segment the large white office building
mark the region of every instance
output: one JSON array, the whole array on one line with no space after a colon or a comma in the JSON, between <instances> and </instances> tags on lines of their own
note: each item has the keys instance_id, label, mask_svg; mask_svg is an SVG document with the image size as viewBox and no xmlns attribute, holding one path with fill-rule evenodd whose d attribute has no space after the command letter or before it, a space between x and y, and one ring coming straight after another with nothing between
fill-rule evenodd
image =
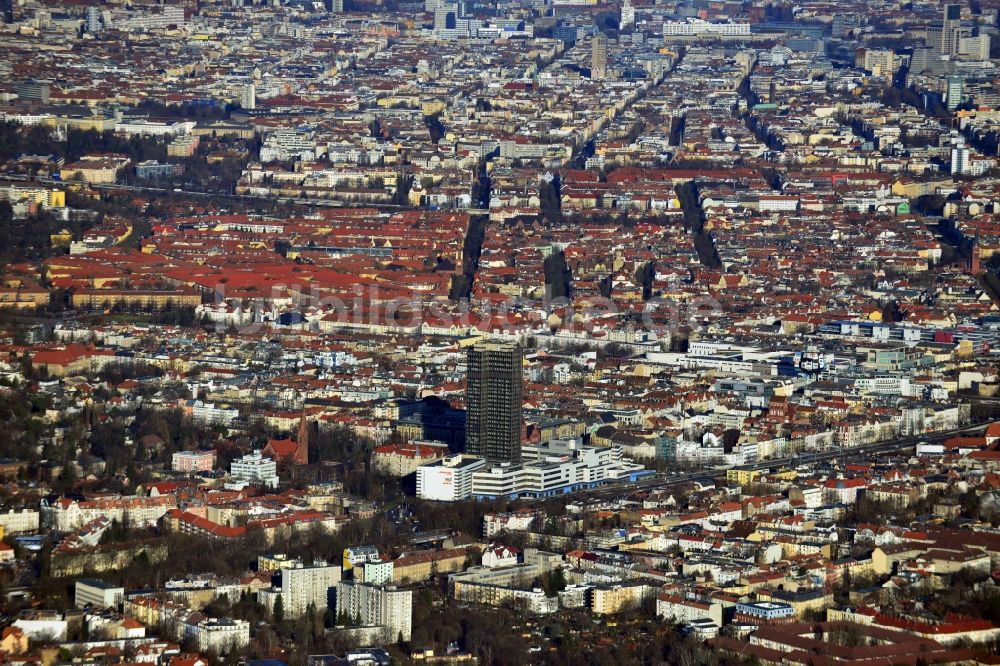
<instances>
[{"instance_id":1,"label":"large white office building","mask_svg":"<svg viewBox=\"0 0 1000 666\"><path fill-rule=\"evenodd\" d=\"M419 498L443 501L458 501L469 497L486 498L511 497L543 497L593 487L607 482L633 479L648 473L642 466L624 457L620 447L583 445L579 440L568 439L521 446L522 463L502 463L490 465L485 459L466 455L442 459L419 467L417 471L417 493Z\"/></svg>"}]
</instances>

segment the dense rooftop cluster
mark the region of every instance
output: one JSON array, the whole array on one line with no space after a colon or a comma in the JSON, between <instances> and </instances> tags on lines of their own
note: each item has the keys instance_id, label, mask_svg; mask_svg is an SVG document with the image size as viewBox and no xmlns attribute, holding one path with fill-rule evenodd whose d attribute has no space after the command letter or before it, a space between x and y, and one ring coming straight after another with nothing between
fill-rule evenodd
<instances>
[{"instance_id":1,"label":"dense rooftop cluster","mask_svg":"<svg viewBox=\"0 0 1000 666\"><path fill-rule=\"evenodd\" d=\"M1000 661L1000 192L997 54L1000 2L710 1L343 1L275 3L0 0L0 449L0 661L13 664L306 665L416 663L523 664L986 664Z\"/></svg>"}]
</instances>

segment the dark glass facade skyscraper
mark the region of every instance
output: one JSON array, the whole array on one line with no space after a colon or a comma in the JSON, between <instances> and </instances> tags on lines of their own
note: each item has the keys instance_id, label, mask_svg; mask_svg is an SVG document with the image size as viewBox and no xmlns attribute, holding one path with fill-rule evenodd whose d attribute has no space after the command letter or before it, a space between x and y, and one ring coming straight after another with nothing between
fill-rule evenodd
<instances>
[{"instance_id":1,"label":"dark glass facade skyscraper","mask_svg":"<svg viewBox=\"0 0 1000 666\"><path fill-rule=\"evenodd\" d=\"M469 349L467 360L467 411L466 452L472 455L481 456L492 462L520 462L521 453L522 397L522 349L518 343L495 341L481 341Z\"/></svg>"}]
</instances>

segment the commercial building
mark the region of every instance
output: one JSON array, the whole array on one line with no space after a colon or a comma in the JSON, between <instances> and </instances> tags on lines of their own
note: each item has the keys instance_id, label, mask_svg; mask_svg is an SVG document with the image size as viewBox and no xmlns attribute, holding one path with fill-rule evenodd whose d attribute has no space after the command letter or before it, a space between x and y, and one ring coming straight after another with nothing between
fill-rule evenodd
<instances>
[{"instance_id":1,"label":"commercial building","mask_svg":"<svg viewBox=\"0 0 1000 666\"><path fill-rule=\"evenodd\" d=\"M19 99L44 104L48 104L50 100L50 83L47 81L29 80L27 81L20 81L14 84L14 91L17 95Z\"/></svg>"},{"instance_id":2,"label":"commercial building","mask_svg":"<svg viewBox=\"0 0 1000 666\"><path fill-rule=\"evenodd\" d=\"M946 106L949 111L955 110L962 104L964 95L964 78L957 76L952 76L947 78L946 83L946 91L945 98Z\"/></svg>"},{"instance_id":3,"label":"commercial building","mask_svg":"<svg viewBox=\"0 0 1000 666\"><path fill-rule=\"evenodd\" d=\"M751 35L750 24L743 22L711 22L695 19L663 23L663 33L664 37L675 36L736 36Z\"/></svg>"},{"instance_id":4,"label":"commercial building","mask_svg":"<svg viewBox=\"0 0 1000 666\"><path fill-rule=\"evenodd\" d=\"M473 494L473 475L486 467L486 462L483 458L461 455L456 455L436 460L417 468L416 481L416 495L422 499L442 501L458 501L466 499Z\"/></svg>"},{"instance_id":5,"label":"commercial building","mask_svg":"<svg viewBox=\"0 0 1000 666\"><path fill-rule=\"evenodd\" d=\"M939 51L942 56L954 57L957 53L961 36L961 4L946 4L943 9L942 23L941 32L939 38Z\"/></svg>"},{"instance_id":6,"label":"commercial building","mask_svg":"<svg viewBox=\"0 0 1000 666\"><path fill-rule=\"evenodd\" d=\"M457 501L471 496L479 498L520 497L544 497L595 487L611 481L632 480L651 473L638 464L624 457L620 447L584 445L577 439L566 439L526 445L522 448L523 464L508 463L490 464L482 458L467 456L453 456L417 468L417 493L420 498L442 501Z\"/></svg>"},{"instance_id":7,"label":"commercial building","mask_svg":"<svg viewBox=\"0 0 1000 666\"><path fill-rule=\"evenodd\" d=\"M117 608L121 603L124 597L124 587L116 586L97 579L80 579L75 582L75 608Z\"/></svg>"},{"instance_id":8,"label":"commercial building","mask_svg":"<svg viewBox=\"0 0 1000 666\"><path fill-rule=\"evenodd\" d=\"M519 462L521 457L522 413L522 349L518 343L495 341L482 341L470 348L467 359L467 408L466 453L485 458L490 462Z\"/></svg>"},{"instance_id":9,"label":"commercial building","mask_svg":"<svg viewBox=\"0 0 1000 666\"><path fill-rule=\"evenodd\" d=\"M891 49L866 49L863 53L862 63L861 64L864 69L870 71L875 76L891 79L896 69L896 57L895 52Z\"/></svg>"},{"instance_id":10,"label":"commercial building","mask_svg":"<svg viewBox=\"0 0 1000 666\"><path fill-rule=\"evenodd\" d=\"M602 33L594 35L591 46L592 50L591 55L591 79L601 79L605 78L607 73L608 43L607 37Z\"/></svg>"}]
</instances>

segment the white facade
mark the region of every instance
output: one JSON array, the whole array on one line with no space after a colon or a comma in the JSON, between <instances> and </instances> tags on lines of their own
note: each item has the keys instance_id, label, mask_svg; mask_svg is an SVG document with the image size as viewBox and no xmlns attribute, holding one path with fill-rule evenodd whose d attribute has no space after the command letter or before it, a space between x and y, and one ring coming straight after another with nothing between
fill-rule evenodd
<instances>
[{"instance_id":1,"label":"white facade","mask_svg":"<svg viewBox=\"0 0 1000 666\"><path fill-rule=\"evenodd\" d=\"M363 582L375 585L383 585L391 583L393 579L394 565L392 560L385 560L383 561L373 561L365 562L355 568L355 577L359 582Z\"/></svg>"},{"instance_id":2,"label":"white facade","mask_svg":"<svg viewBox=\"0 0 1000 666\"><path fill-rule=\"evenodd\" d=\"M82 501L66 498L59 499L50 504L43 500L42 511L45 523L60 532L71 532L103 516L112 521L127 522L135 526L144 526L155 525L164 514L176 507L176 497L169 495L150 497L109 497Z\"/></svg>"},{"instance_id":3,"label":"white facade","mask_svg":"<svg viewBox=\"0 0 1000 666\"><path fill-rule=\"evenodd\" d=\"M961 175L968 174L970 170L969 166L970 162L971 150L967 147L963 145L959 145L951 148L950 175Z\"/></svg>"},{"instance_id":4,"label":"white facade","mask_svg":"<svg viewBox=\"0 0 1000 666\"><path fill-rule=\"evenodd\" d=\"M0 525L6 534L33 532L39 530L40 518L40 514L37 510L25 509L18 511L11 509L4 513L0 513Z\"/></svg>"},{"instance_id":5,"label":"white facade","mask_svg":"<svg viewBox=\"0 0 1000 666\"><path fill-rule=\"evenodd\" d=\"M280 569L280 583L279 587L258 591L259 603L272 610L277 597L281 596L285 618L296 618L306 613L311 603L319 614L329 607L329 597L330 589L336 586L341 579L341 567L320 564L312 566L302 566Z\"/></svg>"},{"instance_id":6,"label":"white facade","mask_svg":"<svg viewBox=\"0 0 1000 666\"><path fill-rule=\"evenodd\" d=\"M721 604L717 602L705 602L698 600L683 598L679 596L670 595L658 597L656 605L656 615L661 618L671 620L678 623L688 623L692 621L708 619L721 626L723 611Z\"/></svg>"},{"instance_id":7,"label":"white facade","mask_svg":"<svg viewBox=\"0 0 1000 666\"><path fill-rule=\"evenodd\" d=\"M224 654L232 650L248 646L250 639L250 626L248 621L226 618L207 618L195 624L185 624L183 628L184 635L193 639L199 650L204 651L213 651Z\"/></svg>"},{"instance_id":8,"label":"white facade","mask_svg":"<svg viewBox=\"0 0 1000 666\"><path fill-rule=\"evenodd\" d=\"M624 458L620 447L586 446L575 440L556 440L536 445L526 445L522 447L523 464L503 464L488 466L485 460L469 456L454 456L417 468L417 491L420 498L444 501L456 501L470 496L487 497L498 497L522 494L551 494L575 486L621 479L643 470L642 466Z\"/></svg>"},{"instance_id":9,"label":"white facade","mask_svg":"<svg viewBox=\"0 0 1000 666\"><path fill-rule=\"evenodd\" d=\"M84 608L88 606L96 608L117 608L124 596L124 587L113 586L98 580L90 579L81 579L75 582L75 608Z\"/></svg>"},{"instance_id":10,"label":"white facade","mask_svg":"<svg viewBox=\"0 0 1000 666\"><path fill-rule=\"evenodd\" d=\"M468 498L472 493L472 479L475 472L486 467L486 461L480 458L459 455L444 458L417 468L417 495L420 499L443 501L459 501Z\"/></svg>"},{"instance_id":11,"label":"white facade","mask_svg":"<svg viewBox=\"0 0 1000 666\"><path fill-rule=\"evenodd\" d=\"M277 466L276 462L257 451L232 462L230 473L234 481L243 482L252 485L260 485L272 488L278 486Z\"/></svg>"},{"instance_id":12,"label":"white facade","mask_svg":"<svg viewBox=\"0 0 1000 666\"><path fill-rule=\"evenodd\" d=\"M68 632L68 621L64 619L19 619L14 622L13 626L21 630L30 639L34 641L66 641Z\"/></svg>"},{"instance_id":13,"label":"white facade","mask_svg":"<svg viewBox=\"0 0 1000 666\"><path fill-rule=\"evenodd\" d=\"M337 586L337 615L345 614L350 617L359 619L363 626L384 626L390 641L395 642L401 635L404 642L410 640L412 625L412 591L366 583L340 582Z\"/></svg>"},{"instance_id":14,"label":"white facade","mask_svg":"<svg viewBox=\"0 0 1000 666\"><path fill-rule=\"evenodd\" d=\"M716 23L693 19L675 22L663 22L663 36L695 36L704 35L737 36L750 34L750 23Z\"/></svg>"},{"instance_id":15,"label":"white facade","mask_svg":"<svg viewBox=\"0 0 1000 666\"><path fill-rule=\"evenodd\" d=\"M170 123L158 122L153 122L143 119L135 119L116 122L114 132L127 135L170 137L186 135L192 131L197 123L193 121L182 121Z\"/></svg>"},{"instance_id":16,"label":"white facade","mask_svg":"<svg viewBox=\"0 0 1000 666\"><path fill-rule=\"evenodd\" d=\"M191 416L194 421L211 425L222 425L227 426L231 425L232 421L239 416L239 410L234 408L224 408L216 406L214 403L204 403L199 400L193 403L191 407Z\"/></svg>"}]
</instances>

